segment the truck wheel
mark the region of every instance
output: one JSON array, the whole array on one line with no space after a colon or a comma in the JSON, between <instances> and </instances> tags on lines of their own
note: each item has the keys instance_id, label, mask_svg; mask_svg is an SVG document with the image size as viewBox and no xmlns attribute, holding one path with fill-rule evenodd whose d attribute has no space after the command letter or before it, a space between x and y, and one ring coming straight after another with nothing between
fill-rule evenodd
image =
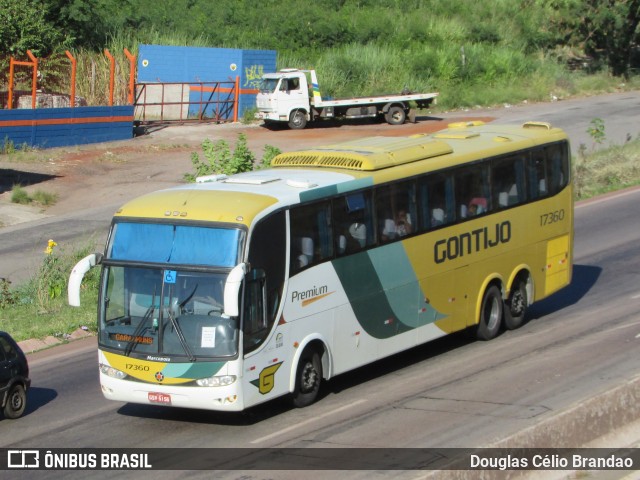
<instances>
[{"instance_id":1,"label":"truck wheel","mask_svg":"<svg viewBox=\"0 0 640 480\"><path fill-rule=\"evenodd\" d=\"M307 122L306 117L306 113L301 110L294 110L290 115L290 119L288 123L290 129L304 129Z\"/></svg>"},{"instance_id":2,"label":"truck wheel","mask_svg":"<svg viewBox=\"0 0 640 480\"><path fill-rule=\"evenodd\" d=\"M385 119L389 124L394 125L400 125L404 123L406 119L406 112L402 107L398 106L392 106L385 115Z\"/></svg>"}]
</instances>

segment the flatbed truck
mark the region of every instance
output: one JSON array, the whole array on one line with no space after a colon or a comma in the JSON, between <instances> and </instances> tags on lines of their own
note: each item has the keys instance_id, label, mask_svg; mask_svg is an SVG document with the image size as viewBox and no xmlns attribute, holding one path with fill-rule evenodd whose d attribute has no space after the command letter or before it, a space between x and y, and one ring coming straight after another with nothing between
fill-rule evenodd
<instances>
[{"instance_id":1,"label":"flatbed truck","mask_svg":"<svg viewBox=\"0 0 640 480\"><path fill-rule=\"evenodd\" d=\"M421 109L428 108L436 99L439 93L403 93L396 95L371 96L340 99L323 99L320 90L315 70L284 69L274 73L263 74L260 90L257 95L256 104L258 111L255 116L266 123L285 122L292 129L304 129L307 123L317 119L336 118L344 118L349 119L382 117L390 125L399 125L415 115L411 105Z\"/></svg>"}]
</instances>

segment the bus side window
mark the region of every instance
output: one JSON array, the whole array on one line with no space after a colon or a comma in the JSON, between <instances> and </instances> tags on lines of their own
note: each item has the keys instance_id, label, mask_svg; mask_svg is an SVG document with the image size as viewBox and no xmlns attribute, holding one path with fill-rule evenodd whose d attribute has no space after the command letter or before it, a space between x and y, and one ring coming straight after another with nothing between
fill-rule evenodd
<instances>
[{"instance_id":1,"label":"bus side window","mask_svg":"<svg viewBox=\"0 0 640 480\"><path fill-rule=\"evenodd\" d=\"M416 231L417 211L415 196L415 185L413 181L398 183L384 186L376 190L376 215L380 242L384 243L404 237L413 233Z\"/></svg>"},{"instance_id":2,"label":"bus side window","mask_svg":"<svg viewBox=\"0 0 640 480\"><path fill-rule=\"evenodd\" d=\"M455 203L457 207L456 213L458 219L463 219L486 213L489 206L488 202L489 192L488 171L486 165L473 165L466 167L462 167L455 172Z\"/></svg>"},{"instance_id":3,"label":"bus side window","mask_svg":"<svg viewBox=\"0 0 640 480\"><path fill-rule=\"evenodd\" d=\"M547 185L548 184L547 179L545 153L543 149L533 150L531 156L528 160L528 166L527 171L528 177L529 193L530 199L535 199L543 197L548 194Z\"/></svg>"},{"instance_id":4,"label":"bus side window","mask_svg":"<svg viewBox=\"0 0 640 480\"><path fill-rule=\"evenodd\" d=\"M549 177L549 194L553 194L557 193L568 184L568 161L567 148L566 144L558 144L546 147L545 150L547 162L547 170Z\"/></svg>"},{"instance_id":5,"label":"bus side window","mask_svg":"<svg viewBox=\"0 0 640 480\"><path fill-rule=\"evenodd\" d=\"M516 155L494 161L492 164L492 182L493 204L499 208L503 208L515 205L524 202L526 197L525 192L524 169L524 160L522 155Z\"/></svg>"},{"instance_id":6,"label":"bus side window","mask_svg":"<svg viewBox=\"0 0 640 480\"><path fill-rule=\"evenodd\" d=\"M290 271L292 275L302 269L325 260L333 256L333 240L331 212L329 201L295 207L290 210Z\"/></svg>"},{"instance_id":7,"label":"bus side window","mask_svg":"<svg viewBox=\"0 0 640 480\"><path fill-rule=\"evenodd\" d=\"M371 190L362 192L357 192L338 197L333 200L334 239L338 255L344 255L356 252L371 245L376 241L376 237Z\"/></svg>"},{"instance_id":8,"label":"bus side window","mask_svg":"<svg viewBox=\"0 0 640 480\"><path fill-rule=\"evenodd\" d=\"M421 179L419 188L420 194L420 204L423 218L428 219L425 228L431 228L450 223L455 220L455 197L453 189L452 175L439 173L437 174L429 175L425 178ZM426 199L424 196L426 192Z\"/></svg>"}]
</instances>

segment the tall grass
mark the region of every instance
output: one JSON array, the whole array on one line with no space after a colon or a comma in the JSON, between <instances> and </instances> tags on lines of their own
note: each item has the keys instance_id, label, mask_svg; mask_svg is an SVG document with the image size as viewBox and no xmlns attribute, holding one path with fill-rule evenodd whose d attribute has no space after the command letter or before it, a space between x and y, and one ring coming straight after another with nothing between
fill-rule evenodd
<instances>
[{"instance_id":1,"label":"tall grass","mask_svg":"<svg viewBox=\"0 0 640 480\"><path fill-rule=\"evenodd\" d=\"M558 45L558 36L548 18L557 14L549 2L514 2L510 0L463 1L411 0L380 2L332 2L302 6L295 0L262 3L258 9L248 0L237 0L209 6L204 2L170 3L157 4L154 0L139 0L140 9L148 8L149 12L136 28L124 28L109 37L106 47L116 59L115 105L127 104L129 63L122 51L126 48L135 55L140 44L154 44L203 47L277 49L279 67L315 68L319 73L322 94L334 97L360 96L399 92L406 88L415 92L440 91L439 108L443 109L562 98L584 92L609 91L620 87L620 81L603 72L593 75L570 71L566 62L581 53ZM107 105L109 93L109 62L103 53L81 48L73 52L78 61L77 92L90 105ZM69 62L62 54L43 62L45 89L69 93ZM186 9L190 14L183 17L165 18L172 8ZM221 21L213 24L211 15L214 11Z\"/></svg>"},{"instance_id":2,"label":"tall grass","mask_svg":"<svg viewBox=\"0 0 640 480\"><path fill-rule=\"evenodd\" d=\"M637 138L623 145L618 145L593 152L586 152L584 148L574 160L574 184L576 200L592 197L596 195L640 184L640 139Z\"/></svg>"}]
</instances>

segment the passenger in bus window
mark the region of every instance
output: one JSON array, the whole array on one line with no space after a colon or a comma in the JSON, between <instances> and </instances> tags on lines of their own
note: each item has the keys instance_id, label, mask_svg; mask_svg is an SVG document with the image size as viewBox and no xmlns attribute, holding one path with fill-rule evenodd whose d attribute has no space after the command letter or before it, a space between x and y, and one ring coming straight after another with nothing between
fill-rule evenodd
<instances>
[{"instance_id":1,"label":"passenger in bus window","mask_svg":"<svg viewBox=\"0 0 640 480\"><path fill-rule=\"evenodd\" d=\"M432 217L431 222L432 226L436 226L443 225L445 222L445 213L443 209L441 208L434 208L432 211Z\"/></svg>"},{"instance_id":2,"label":"passenger in bus window","mask_svg":"<svg viewBox=\"0 0 640 480\"><path fill-rule=\"evenodd\" d=\"M476 197L471 199L467 211L467 215L471 217L485 213L487 208L487 202L485 198L480 197Z\"/></svg>"},{"instance_id":3,"label":"passenger in bus window","mask_svg":"<svg viewBox=\"0 0 640 480\"><path fill-rule=\"evenodd\" d=\"M347 240L347 251L356 249L357 250L364 247L366 244L366 226L362 223L357 222L352 224L349 228L349 236Z\"/></svg>"},{"instance_id":4,"label":"passenger in bus window","mask_svg":"<svg viewBox=\"0 0 640 480\"><path fill-rule=\"evenodd\" d=\"M396 223L393 219L389 218L384 218L382 221L383 229L381 233L381 242L387 242L395 239L397 231Z\"/></svg>"},{"instance_id":5,"label":"passenger in bus window","mask_svg":"<svg viewBox=\"0 0 640 480\"><path fill-rule=\"evenodd\" d=\"M412 233L412 226L410 218L405 210L399 210L395 220L396 228L396 234L401 237L408 235Z\"/></svg>"}]
</instances>

